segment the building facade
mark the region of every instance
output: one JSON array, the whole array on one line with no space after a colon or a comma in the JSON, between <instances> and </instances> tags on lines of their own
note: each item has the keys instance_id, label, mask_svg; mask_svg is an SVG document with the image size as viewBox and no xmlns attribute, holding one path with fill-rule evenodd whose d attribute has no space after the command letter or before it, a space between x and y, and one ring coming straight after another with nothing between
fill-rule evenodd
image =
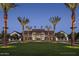
<instances>
[{"instance_id":1,"label":"building facade","mask_svg":"<svg viewBox=\"0 0 79 59\"><path fill-rule=\"evenodd\" d=\"M53 40L54 34L53 36L54 32L53 31L49 31L44 29L31 29L33 30L25 31L24 34L26 36L24 36L26 40Z\"/></svg>"},{"instance_id":2,"label":"building facade","mask_svg":"<svg viewBox=\"0 0 79 59\"><path fill-rule=\"evenodd\" d=\"M26 30L26 31L24 31L24 38L25 38L25 41L46 41L47 40L48 41L48 40L52 40L52 41L60 41L60 40L63 40L63 41L68 41L68 37L67 34L65 32L58 32L58 33L56 33L55 37L54 37L54 31L51 30L46 30L46 29L31 29L31 30ZM24 41L22 37L23 37L22 35L23 34L15 31L13 32L9 35L12 36L13 38L8 39L11 41L11 40L16 40L17 39L16 37L18 37L18 39L19 41ZM16 35L15 34L16 34ZM14 37L15 37L15 38ZM16 38L16 39L15 38Z\"/></svg>"}]
</instances>

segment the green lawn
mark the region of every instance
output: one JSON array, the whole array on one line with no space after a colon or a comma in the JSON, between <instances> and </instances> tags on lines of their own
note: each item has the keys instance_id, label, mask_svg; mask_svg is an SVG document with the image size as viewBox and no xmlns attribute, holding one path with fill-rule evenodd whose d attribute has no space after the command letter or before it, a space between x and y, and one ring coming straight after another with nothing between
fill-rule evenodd
<instances>
[{"instance_id":1,"label":"green lawn","mask_svg":"<svg viewBox=\"0 0 79 59\"><path fill-rule=\"evenodd\" d=\"M78 55L79 55L79 48L71 48L67 47L68 45L67 44L57 43L41 42L31 42L27 43L22 43L14 44L12 45L16 47L10 48L0 48L0 55L6 55L19 56L60 56L65 55L69 56L70 55L75 55L73 56Z\"/></svg>"}]
</instances>

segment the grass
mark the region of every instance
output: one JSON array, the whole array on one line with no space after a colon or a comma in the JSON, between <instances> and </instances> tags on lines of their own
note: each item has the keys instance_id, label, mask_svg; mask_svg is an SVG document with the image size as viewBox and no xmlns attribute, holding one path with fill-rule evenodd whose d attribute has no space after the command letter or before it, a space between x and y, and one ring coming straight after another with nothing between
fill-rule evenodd
<instances>
[{"instance_id":1,"label":"grass","mask_svg":"<svg viewBox=\"0 0 79 59\"><path fill-rule=\"evenodd\" d=\"M4 55L13 56L70 56L68 55L73 56L78 56L79 54L79 49L77 48L70 48L70 46L66 44L61 43L57 43L43 42L30 42L28 43L23 43L13 44L10 46L16 46L13 48L0 48L0 55Z\"/></svg>"},{"instance_id":2,"label":"grass","mask_svg":"<svg viewBox=\"0 0 79 59\"><path fill-rule=\"evenodd\" d=\"M14 46L8 45L10 46L0 46L0 48L15 48L15 46Z\"/></svg>"},{"instance_id":3,"label":"grass","mask_svg":"<svg viewBox=\"0 0 79 59\"><path fill-rule=\"evenodd\" d=\"M79 46L67 46L65 47L72 48L79 49Z\"/></svg>"}]
</instances>

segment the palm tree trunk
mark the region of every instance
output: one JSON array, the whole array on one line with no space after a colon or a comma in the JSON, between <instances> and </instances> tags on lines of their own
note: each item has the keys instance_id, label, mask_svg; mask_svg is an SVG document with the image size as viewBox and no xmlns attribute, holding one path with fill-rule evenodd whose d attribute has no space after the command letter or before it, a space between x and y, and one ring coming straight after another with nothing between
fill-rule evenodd
<instances>
[{"instance_id":1,"label":"palm tree trunk","mask_svg":"<svg viewBox=\"0 0 79 59\"><path fill-rule=\"evenodd\" d=\"M8 42L7 36L7 32L8 26L7 28L7 23L8 17L6 9L4 12L4 37L3 42L4 46L7 46L7 40Z\"/></svg>"},{"instance_id":2,"label":"palm tree trunk","mask_svg":"<svg viewBox=\"0 0 79 59\"><path fill-rule=\"evenodd\" d=\"M55 34L55 28L56 26L54 24L54 36Z\"/></svg>"},{"instance_id":3,"label":"palm tree trunk","mask_svg":"<svg viewBox=\"0 0 79 59\"><path fill-rule=\"evenodd\" d=\"M24 30L24 26L22 26L22 32L23 42L25 39Z\"/></svg>"},{"instance_id":4,"label":"palm tree trunk","mask_svg":"<svg viewBox=\"0 0 79 59\"><path fill-rule=\"evenodd\" d=\"M74 46L75 42L74 39L75 41L75 11L72 11L72 17L71 15L72 21L72 34L71 38L72 36L71 42L71 46Z\"/></svg>"},{"instance_id":5,"label":"palm tree trunk","mask_svg":"<svg viewBox=\"0 0 79 59\"><path fill-rule=\"evenodd\" d=\"M55 31L56 25L54 25L54 41L55 39Z\"/></svg>"}]
</instances>

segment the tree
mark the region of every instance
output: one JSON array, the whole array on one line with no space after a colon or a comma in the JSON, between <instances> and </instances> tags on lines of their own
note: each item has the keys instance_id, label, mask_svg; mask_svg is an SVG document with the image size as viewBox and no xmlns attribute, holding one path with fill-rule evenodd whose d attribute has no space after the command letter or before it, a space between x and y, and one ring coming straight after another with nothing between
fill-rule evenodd
<instances>
[{"instance_id":1,"label":"tree","mask_svg":"<svg viewBox=\"0 0 79 59\"><path fill-rule=\"evenodd\" d=\"M74 34L75 36L74 42L76 42L79 36L78 33L75 32ZM72 33L71 33L68 35L69 39L72 39Z\"/></svg>"},{"instance_id":2,"label":"tree","mask_svg":"<svg viewBox=\"0 0 79 59\"><path fill-rule=\"evenodd\" d=\"M54 40L55 38L55 31L57 23L59 22L61 18L57 16L53 17L54 16L50 17L49 21L53 24L54 32Z\"/></svg>"},{"instance_id":3,"label":"tree","mask_svg":"<svg viewBox=\"0 0 79 59\"><path fill-rule=\"evenodd\" d=\"M7 33L8 25L7 27L8 19L8 12L10 9L15 7L16 5L13 3L0 3L0 7L2 8L4 15L4 37L3 42L4 46L7 46L7 41L8 41L7 37Z\"/></svg>"},{"instance_id":4,"label":"tree","mask_svg":"<svg viewBox=\"0 0 79 59\"><path fill-rule=\"evenodd\" d=\"M24 31L24 26L29 23L29 19L24 17L25 18L18 17L18 20L22 26L22 32L23 40L25 40Z\"/></svg>"},{"instance_id":5,"label":"tree","mask_svg":"<svg viewBox=\"0 0 79 59\"><path fill-rule=\"evenodd\" d=\"M74 39L75 41L75 11L77 7L78 4L76 3L65 3L66 7L68 7L72 13L71 17L72 25L71 30L72 28L72 37L71 42L71 46L74 46L75 42Z\"/></svg>"}]
</instances>

